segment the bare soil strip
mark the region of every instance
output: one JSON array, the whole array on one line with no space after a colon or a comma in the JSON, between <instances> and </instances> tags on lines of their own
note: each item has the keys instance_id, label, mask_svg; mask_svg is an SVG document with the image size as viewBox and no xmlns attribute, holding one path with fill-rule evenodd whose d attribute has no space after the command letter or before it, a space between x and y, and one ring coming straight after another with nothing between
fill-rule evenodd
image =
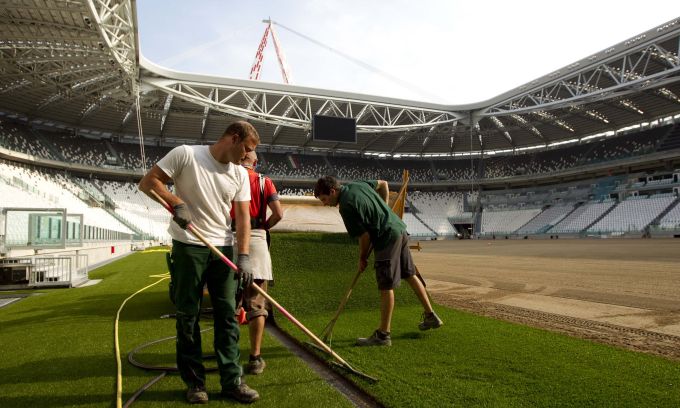
<instances>
[{"instance_id":1,"label":"bare soil strip","mask_svg":"<svg viewBox=\"0 0 680 408\"><path fill-rule=\"evenodd\" d=\"M436 303L481 315L559 332L573 336L680 361L680 240L579 240L541 241L509 240L505 241L441 241L420 243L424 250L414 253L415 262L428 282L428 288Z\"/></svg>"},{"instance_id":2,"label":"bare soil strip","mask_svg":"<svg viewBox=\"0 0 680 408\"><path fill-rule=\"evenodd\" d=\"M558 332L577 337L641 352L653 354L680 361L680 336L666 334L579 318L488 302L459 298L454 295L443 293L432 293L433 299L439 304L480 315Z\"/></svg>"}]
</instances>

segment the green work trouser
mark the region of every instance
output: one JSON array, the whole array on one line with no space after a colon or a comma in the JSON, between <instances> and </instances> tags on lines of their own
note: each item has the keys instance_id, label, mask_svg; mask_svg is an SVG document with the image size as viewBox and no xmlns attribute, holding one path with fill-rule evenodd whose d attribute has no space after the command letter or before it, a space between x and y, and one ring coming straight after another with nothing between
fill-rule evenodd
<instances>
[{"instance_id":1,"label":"green work trouser","mask_svg":"<svg viewBox=\"0 0 680 408\"><path fill-rule=\"evenodd\" d=\"M181 377L188 387L204 386L206 378L202 355L201 336L199 325L199 317L204 285L207 284L213 308L214 324L214 346L220 377L220 382L223 389L229 389L239 384L242 371L239 361L239 327L235 317L235 295L238 283L234 272L205 246L191 245L173 240L172 254L174 266L173 274L175 303L177 312L176 328L177 332L176 351L177 364ZM231 259L233 254L233 246L217 247L224 255Z\"/></svg>"}]
</instances>

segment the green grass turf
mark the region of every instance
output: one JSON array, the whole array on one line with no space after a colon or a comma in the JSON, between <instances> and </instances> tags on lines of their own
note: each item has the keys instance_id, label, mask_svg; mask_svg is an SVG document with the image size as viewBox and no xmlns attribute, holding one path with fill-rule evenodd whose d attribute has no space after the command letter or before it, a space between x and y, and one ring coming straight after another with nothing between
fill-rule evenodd
<instances>
[{"instance_id":1,"label":"green grass turf","mask_svg":"<svg viewBox=\"0 0 680 408\"><path fill-rule=\"evenodd\" d=\"M40 290L42 296L31 296L0 309L0 407L114 407L116 371L113 348L113 325L116 311L124 299L139 289L158 280L148 275L165 273L165 253L157 251L135 254L91 272L90 279L104 279L100 284L84 288ZM247 376L247 382L261 393L263 399L256 406L281 407L304 407L308 406L345 407L351 406L347 401L267 334L262 348L269 368L261 377ZM127 363L127 353L138 345L174 334L174 320L158 318L174 310L167 297L167 280L130 300L122 312L120 325L121 347L124 363L123 402L156 374L143 371ZM184 386L176 374L163 379L143 394L134 407L161 407L184 406ZM174 365L174 342L170 341L145 349L137 359L141 361L166 365ZM208 374L208 387L211 394L211 406L235 406L239 404L218 399L219 382L217 373ZM242 361L248 358L248 331L243 329L241 344ZM203 334L204 352L212 353L212 332ZM210 327L209 318L205 318L202 328ZM214 366L214 362L207 361L206 366Z\"/></svg>"},{"instance_id":2,"label":"green grass turf","mask_svg":"<svg viewBox=\"0 0 680 408\"><path fill-rule=\"evenodd\" d=\"M333 349L357 368L381 379L374 385L352 376L353 380L389 407L481 406L486 407L680 407L680 363L443 308L435 307L446 323L442 328L426 332L417 331L421 308L407 285L397 290L392 348L354 348L355 337L369 335L378 324L378 295L373 276L371 267L360 280L334 330ZM41 290L42 296L32 296L0 309L0 344L3 355L0 361L0 407L111 406L114 400L113 318L120 303L131 293L157 280L148 275L165 273L164 252L136 254L91 272L91 279L104 279L99 285L79 289ZM356 270L357 245L341 234L274 234L272 249L276 282L270 293L317 335L329 321ZM262 352L270 366L262 377L247 377L248 383L261 392L263 399L255 406L340 407L350 405L268 335ZM167 284L163 282L129 302L121 317L121 345L124 355L137 345L174 334L174 321L157 319L162 314L173 312L167 300ZM142 396L136 406L185 406L182 383L176 375L161 380ZM174 347L171 341L148 348L139 356L139 360L167 365L174 362ZM155 375L124 364L124 399ZM212 406L228 406L232 403L217 399L218 376L211 373L208 378ZM302 341L307 339L277 312L277 322ZM242 361L247 353L247 331L242 331ZM204 334L204 350L211 351L211 332Z\"/></svg>"},{"instance_id":3,"label":"green grass turf","mask_svg":"<svg viewBox=\"0 0 680 408\"><path fill-rule=\"evenodd\" d=\"M379 322L379 297L371 266L361 278L335 328L332 342L334 351L356 368L379 378L379 383L371 384L354 376L354 381L389 407L653 407L680 407L680 363L549 332L434 306L446 324L439 329L420 333L417 327L422 309L406 282L396 292L396 305L392 325L393 347L361 348L353 346L356 338L370 335ZM270 293L313 332L319 335L333 315L356 271L358 247L342 234L273 234L272 253L276 282ZM276 317L277 322L301 340L307 339L279 313Z\"/></svg>"}]
</instances>

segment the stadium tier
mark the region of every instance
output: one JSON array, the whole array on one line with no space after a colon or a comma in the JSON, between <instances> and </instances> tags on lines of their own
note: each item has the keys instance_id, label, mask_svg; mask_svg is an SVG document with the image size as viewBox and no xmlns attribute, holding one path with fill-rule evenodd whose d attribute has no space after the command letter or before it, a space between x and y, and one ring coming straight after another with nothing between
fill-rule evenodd
<instances>
[{"instance_id":1,"label":"stadium tier","mask_svg":"<svg viewBox=\"0 0 680 408\"><path fill-rule=\"evenodd\" d=\"M410 170L410 179L417 183L465 182L477 179L488 180L519 176L544 175L600 163L614 163L618 160L627 159L653 154L676 130L671 124L615 137L607 137L585 141L581 144L570 145L533 152L489 156L483 159L456 158L444 159L397 159L372 157L260 152L259 170L274 178L290 178L315 179L328 173L344 180L369 179L382 179L392 182L401 182L401 172L405 169ZM139 144L124 143L107 139L97 140L65 133L33 129L21 123L3 120L0 124L0 146L9 150L44 158L89 166L138 170L142 168ZM168 152L173 146L145 145L146 169L150 167Z\"/></svg>"},{"instance_id":2,"label":"stadium tier","mask_svg":"<svg viewBox=\"0 0 680 408\"><path fill-rule=\"evenodd\" d=\"M652 227L661 230L678 229L676 201L678 181L677 172L659 169L654 172L641 172L563 183L556 180L548 185L534 188L490 188L472 192L466 183L475 180L499 180L536 175L548 176L564 170L574 171L597 163L614 164L622 159L654 157L656 147L662 145L677 130L671 126L661 126L620 136L587 141L582 144L528 153L484 158L432 159L384 159L371 157L265 152L261 152L259 169L275 180L282 195L311 195L311 185L320 175L333 174L343 180L383 178L395 184L400 183L402 169L410 170L411 187L405 221L412 237L437 239L461 236L460 228L470 228L479 236L522 236L548 234L607 234L640 233ZM139 177L141 163L139 145L113 140L101 140L32 128L18 122L3 120L0 124L0 145L10 154L3 163L3 189L8 192L3 207L37 204L47 207L61 206L69 208L69 212L86 214L85 222L99 228L167 240L167 223L169 218L159 206L137 191L135 179ZM145 145L147 169L168 152L173 146ZM120 177L110 182L98 176L98 168L120 169ZM23 153L35 158L33 164L18 164L11 159L12 152ZM41 169L40 158L64 164L65 171ZM446 185L452 183L445 192L428 192L428 186ZM41 179L40 201L29 194L37 195L36 176ZM77 176L68 169L70 164L82 165ZM305 186L289 185L286 180L301 180ZM10 194L22 185L26 192ZM65 199L59 188L69 192L69 200ZM100 206L94 216L92 206Z\"/></svg>"}]
</instances>

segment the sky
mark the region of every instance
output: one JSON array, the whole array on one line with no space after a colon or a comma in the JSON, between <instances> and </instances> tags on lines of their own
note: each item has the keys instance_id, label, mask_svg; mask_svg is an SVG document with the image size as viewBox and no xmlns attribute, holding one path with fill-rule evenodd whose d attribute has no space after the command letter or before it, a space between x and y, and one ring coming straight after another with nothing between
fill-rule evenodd
<instances>
[{"instance_id":1,"label":"sky","mask_svg":"<svg viewBox=\"0 0 680 408\"><path fill-rule=\"evenodd\" d=\"M556 1L504 0L418 0L239 0L137 0L140 51L150 61L173 70L247 80L266 26L261 20L268 18L313 40L306 39L280 26L274 27L295 85L451 105L457 105L484 101L626 40L680 16L680 1L648 0L637 2L626 0L571 0L560 7ZM284 83L271 37L265 49L260 81Z\"/></svg>"}]
</instances>

